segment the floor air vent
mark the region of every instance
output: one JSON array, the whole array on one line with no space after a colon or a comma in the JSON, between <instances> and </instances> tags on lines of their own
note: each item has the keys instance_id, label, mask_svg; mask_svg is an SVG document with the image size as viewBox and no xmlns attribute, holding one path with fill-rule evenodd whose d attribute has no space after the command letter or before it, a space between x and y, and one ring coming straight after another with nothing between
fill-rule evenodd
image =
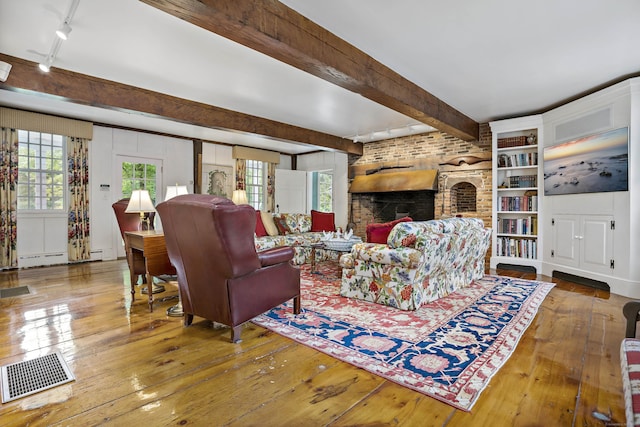
<instances>
[{"instance_id":1,"label":"floor air vent","mask_svg":"<svg viewBox=\"0 0 640 427\"><path fill-rule=\"evenodd\" d=\"M30 294L30 290L29 290L28 286L19 286L19 287L0 289L0 298L8 298L15 297L23 295L27 295Z\"/></svg>"},{"instance_id":2,"label":"floor air vent","mask_svg":"<svg viewBox=\"0 0 640 427\"><path fill-rule=\"evenodd\" d=\"M64 384L73 381L75 378L60 354L56 352L52 354L26 361L3 366L0 369L2 384L2 403L4 403Z\"/></svg>"}]
</instances>

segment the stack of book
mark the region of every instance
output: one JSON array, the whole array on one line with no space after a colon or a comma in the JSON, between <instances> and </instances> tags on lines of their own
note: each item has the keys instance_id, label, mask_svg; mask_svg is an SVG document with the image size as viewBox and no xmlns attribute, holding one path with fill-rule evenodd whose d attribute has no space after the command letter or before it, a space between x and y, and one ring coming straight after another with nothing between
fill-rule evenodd
<instances>
[{"instance_id":1,"label":"stack of book","mask_svg":"<svg viewBox=\"0 0 640 427\"><path fill-rule=\"evenodd\" d=\"M531 259L537 259L537 241L533 239L520 238L499 237L497 240L497 245L496 252L498 256L513 257Z\"/></svg>"},{"instance_id":2,"label":"stack of book","mask_svg":"<svg viewBox=\"0 0 640 427\"><path fill-rule=\"evenodd\" d=\"M498 196L498 202L499 210L502 211L529 212L537 212L538 208L538 199L537 195L525 196Z\"/></svg>"},{"instance_id":3,"label":"stack of book","mask_svg":"<svg viewBox=\"0 0 640 427\"><path fill-rule=\"evenodd\" d=\"M538 165L538 152L527 152L529 153L510 154L510 155L504 154L498 155L498 167L511 167L530 166L534 166Z\"/></svg>"},{"instance_id":4,"label":"stack of book","mask_svg":"<svg viewBox=\"0 0 640 427\"><path fill-rule=\"evenodd\" d=\"M514 176L508 177L509 183L509 188L530 188L537 187L537 175L522 175L520 176Z\"/></svg>"},{"instance_id":5,"label":"stack of book","mask_svg":"<svg viewBox=\"0 0 640 427\"><path fill-rule=\"evenodd\" d=\"M537 217L533 216L531 216L524 218L498 218L497 230L499 234L509 234L530 235L534 236L537 235Z\"/></svg>"}]
</instances>

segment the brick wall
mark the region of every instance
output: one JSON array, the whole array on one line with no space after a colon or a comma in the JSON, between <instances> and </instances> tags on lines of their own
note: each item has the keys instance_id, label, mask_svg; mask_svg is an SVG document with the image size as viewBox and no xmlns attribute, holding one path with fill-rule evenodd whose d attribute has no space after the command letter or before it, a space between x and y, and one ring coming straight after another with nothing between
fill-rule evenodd
<instances>
[{"instance_id":1,"label":"brick wall","mask_svg":"<svg viewBox=\"0 0 640 427\"><path fill-rule=\"evenodd\" d=\"M484 220L486 226L491 227L492 199L491 181L492 177L490 165L483 161L482 167L473 167L437 164L445 159L461 155L467 155L487 158L491 157L491 132L488 124L481 124L479 141L466 142L442 132L435 132L398 138L375 142L365 143L362 156L349 155L349 165L362 165L390 161L403 161L419 159L437 159L436 165L439 171L439 189L435 197L435 217L440 218L448 216L478 217ZM358 194L350 194L351 211L349 220L355 224L354 233L364 237L366 224L374 222L370 197ZM476 212L459 212L451 205L452 188L460 183L469 183L476 187ZM454 195L458 194L454 188Z\"/></svg>"}]
</instances>

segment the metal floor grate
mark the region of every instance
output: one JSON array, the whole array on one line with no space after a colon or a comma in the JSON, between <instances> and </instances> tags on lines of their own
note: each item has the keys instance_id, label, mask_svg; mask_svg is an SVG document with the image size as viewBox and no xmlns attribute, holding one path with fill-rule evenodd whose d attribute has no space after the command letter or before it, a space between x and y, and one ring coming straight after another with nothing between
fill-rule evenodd
<instances>
[{"instance_id":1,"label":"metal floor grate","mask_svg":"<svg viewBox=\"0 0 640 427\"><path fill-rule=\"evenodd\" d=\"M30 294L30 290L29 290L28 286L19 286L19 287L0 289L0 298L8 298L13 297Z\"/></svg>"},{"instance_id":2,"label":"metal floor grate","mask_svg":"<svg viewBox=\"0 0 640 427\"><path fill-rule=\"evenodd\" d=\"M4 403L33 394L75 380L75 378L60 354L58 352L30 360L7 365L0 367L0 371L2 382L2 403Z\"/></svg>"}]
</instances>

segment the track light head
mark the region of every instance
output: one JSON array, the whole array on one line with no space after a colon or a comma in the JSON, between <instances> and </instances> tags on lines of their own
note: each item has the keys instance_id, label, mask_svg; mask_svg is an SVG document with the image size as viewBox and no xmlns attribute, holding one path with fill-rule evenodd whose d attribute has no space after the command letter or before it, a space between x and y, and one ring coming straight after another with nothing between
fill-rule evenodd
<instances>
[{"instance_id":1,"label":"track light head","mask_svg":"<svg viewBox=\"0 0 640 427\"><path fill-rule=\"evenodd\" d=\"M41 62L38 66L41 71L48 73L52 64L52 59L49 55L45 60L46 61Z\"/></svg>"},{"instance_id":2,"label":"track light head","mask_svg":"<svg viewBox=\"0 0 640 427\"><path fill-rule=\"evenodd\" d=\"M67 40L72 29L69 24L65 22L57 31L56 29L56 34L59 38L63 40Z\"/></svg>"}]
</instances>

